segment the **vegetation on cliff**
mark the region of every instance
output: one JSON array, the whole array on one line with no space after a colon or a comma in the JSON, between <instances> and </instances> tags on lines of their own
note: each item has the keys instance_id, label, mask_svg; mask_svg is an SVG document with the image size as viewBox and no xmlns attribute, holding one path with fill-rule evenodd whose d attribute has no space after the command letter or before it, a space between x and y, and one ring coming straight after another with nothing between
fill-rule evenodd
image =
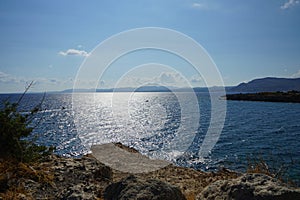
<instances>
[{"instance_id":1,"label":"vegetation on cliff","mask_svg":"<svg viewBox=\"0 0 300 200\"><path fill-rule=\"evenodd\" d=\"M37 112L40 111L42 102L34 107L34 108L25 114L19 112L18 108L24 96L33 83L32 81L26 89L19 99L16 103L11 103L7 100L4 104L3 108L0 109L0 158L13 160L19 162L23 162L27 163L36 161L53 152L53 147L40 146L35 143L36 138L28 139L33 129L32 121L33 121Z\"/></svg>"},{"instance_id":2,"label":"vegetation on cliff","mask_svg":"<svg viewBox=\"0 0 300 200\"><path fill-rule=\"evenodd\" d=\"M20 112L19 109L20 104L24 96L33 83L32 81L16 103L12 103L7 100L1 105L0 112L0 194L5 199L19 199L15 194L22 193L22 194L26 193L22 183L24 179L28 179L43 183L50 183L52 179L52 175L48 173L47 169L39 166L41 162L45 160L53 151L53 147L40 146L35 143L36 138L28 139L34 127L32 123L35 118L35 114L40 111L42 101L32 109L25 114Z\"/></svg>"},{"instance_id":3,"label":"vegetation on cliff","mask_svg":"<svg viewBox=\"0 0 300 200\"><path fill-rule=\"evenodd\" d=\"M287 92L269 92L251 93L247 93L231 94L227 94L226 97L227 100L231 100L250 101L256 101L275 102L285 102L296 103L300 103L300 92L298 91L289 91Z\"/></svg>"}]
</instances>

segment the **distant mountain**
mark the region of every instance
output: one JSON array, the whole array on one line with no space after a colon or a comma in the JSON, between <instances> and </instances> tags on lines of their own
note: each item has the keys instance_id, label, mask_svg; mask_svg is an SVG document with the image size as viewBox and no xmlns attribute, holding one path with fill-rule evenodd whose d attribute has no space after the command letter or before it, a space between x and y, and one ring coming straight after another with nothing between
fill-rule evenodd
<instances>
[{"instance_id":1,"label":"distant mountain","mask_svg":"<svg viewBox=\"0 0 300 200\"><path fill-rule=\"evenodd\" d=\"M237 86L232 88L227 91L230 92L239 92L244 93L263 92L274 92L279 91L284 92L293 90L298 91L300 91L300 78L284 78L266 77L268 78L255 79L247 83L242 83Z\"/></svg>"},{"instance_id":2,"label":"distant mountain","mask_svg":"<svg viewBox=\"0 0 300 200\"><path fill-rule=\"evenodd\" d=\"M116 88L98 89L67 89L60 92L63 93L70 93L74 92L77 93L94 92L169 92L174 89L175 90L178 88L169 88L161 86L142 86L144 87L134 88L130 87L120 88Z\"/></svg>"},{"instance_id":3,"label":"distant mountain","mask_svg":"<svg viewBox=\"0 0 300 200\"><path fill-rule=\"evenodd\" d=\"M73 93L71 92L79 93L102 92L173 92L189 92L191 91L191 88L179 88L173 87L155 86L141 86L143 87L135 88L130 87L122 88L118 88L98 89L67 89L60 92L63 93ZM211 88L203 87L198 87L192 88L193 91L196 92L210 92L208 91L214 92L218 92L223 91L224 88L215 86L216 87L209 87ZM226 92L227 91L231 89L233 87L225 87Z\"/></svg>"},{"instance_id":4,"label":"distant mountain","mask_svg":"<svg viewBox=\"0 0 300 200\"><path fill-rule=\"evenodd\" d=\"M67 89L59 92L62 93L74 93L72 92L77 93L82 93L95 92L95 89Z\"/></svg>"}]
</instances>

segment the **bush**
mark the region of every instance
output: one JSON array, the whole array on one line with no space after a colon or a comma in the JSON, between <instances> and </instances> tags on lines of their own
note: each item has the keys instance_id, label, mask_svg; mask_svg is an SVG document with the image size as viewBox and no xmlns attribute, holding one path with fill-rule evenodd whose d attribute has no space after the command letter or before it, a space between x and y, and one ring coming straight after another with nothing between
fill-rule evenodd
<instances>
[{"instance_id":1,"label":"bush","mask_svg":"<svg viewBox=\"0 0 300 200\"><path fill-rule=\"evenodd\" d=\"M40 146L35 143L35 139L30 140L27 138L31 133L34 128L29 126L35 115L40 109L42 102L34 108L27 114L22 114L18 111L18 107L22 99L26 93L33 83L31 82L24 92L21 96L17 103L4 102L4 107L0 111L0 158L9 159L13 159L19 162L32 162L36 161L53 152L53 147Z\"/></svg>"},{"instance_id":2,"label":"bush","mask_svg":"<svg viewBox=\"0 0 300 200\"><path fill-rule=\"evenodd\" d=\"M290 162L287 162L287 160L282 160L279 156L275 157L271 155L268 156L268 160L267 158L262 156L263 155L255 154L257 155L253 156L247 158L247 165L248 163L247 169L247 173L254 173L265 174L279 180L283 182L291 185L294 186L298 185L298 180L293 179L288 173L289 169L295 164L292 158Z\"/></svg>"}]
</instances>

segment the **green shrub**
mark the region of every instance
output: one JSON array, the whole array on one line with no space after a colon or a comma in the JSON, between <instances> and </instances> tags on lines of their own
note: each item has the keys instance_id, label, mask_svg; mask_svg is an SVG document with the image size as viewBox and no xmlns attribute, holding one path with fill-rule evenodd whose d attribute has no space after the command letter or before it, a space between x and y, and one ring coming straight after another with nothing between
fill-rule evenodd
<instances>
[{"instance_id":1,"label":"green shrub","mask_svg":"<svg viewBox=\"0 0 300 200\"><path fill-rule=\"evenodd\" d=\"M22 114L18 111L18 107L22 99L28 90L32 86L31 82L20 98L17 103L4 102L4 106L0 110L0 158L9 159L13 159L20 162L32 162L36 161L53 152L53 147L40 146L35 143L35 139L30 139L26 138L32 133L33 127L28 126L34 118L35 114L40 110L41 103L34 108L27 114Z\"/></svg>"}]
</instances>

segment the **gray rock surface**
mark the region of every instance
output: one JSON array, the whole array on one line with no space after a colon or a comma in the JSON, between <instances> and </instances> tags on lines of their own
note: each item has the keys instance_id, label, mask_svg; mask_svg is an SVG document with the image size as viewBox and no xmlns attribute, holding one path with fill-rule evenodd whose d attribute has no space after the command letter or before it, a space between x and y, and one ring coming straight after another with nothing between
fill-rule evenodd
<instances>
[{"instance_id":1,"label":"gray rock surface","mask_svg":"<svg viewBox=\"0 0 300 200\"><path fill-rule=\"evenodd\" d=\"M33 199L51 199L86 200L97 199L101 197L101 193L104 189L110 182L112 178L112 169L106 166L98 161L93 157L89 156L84 156L78 159L70 158L59 157L53 155L49 162L44 164L50 165L51 170L54 176L53 182L46 184L30 180L24 180L23 182L27 191L31 193Z\"/></svg>"},{"instance_id":2,"label":"gray rock surface","mask_svg":"<svg viewBox=\"0 0 300 200\"><path fill-rule=\"evenodd\" d=\"M110 181L112 174L112 169L104 165L92 157L85 156L79 159L56 159L54 162L55 177L55 181L56 187L61 188L55 197L58 199L87 199L85 200L93 199L97 199L100 195L99 191L104 189L105 185L104 183Z\"/></svg>"},{"instance_id":3,"label":"gray rock surface","mask_svg":"<svg viewBox=\"0 0 300 200\"><path fill-rule=\"evenodd\" d=\"M229 180L220 180L213 183L208 186L197 196L197 200L296 200L300 199L300 189L293 188L289 187L276 179L263 174L244 174L244 175L235 179Z\"/></svg>"},{"instance_id":4,"label":"gray rock surface","mask_svg":"<svg viewBox=\"0 0 300 200\"><path fill-rule=\"evenodd\" d=\"M184 200L186 199L179 189L164 182L157 180L152 179L144 180L132 175L116 183L113 183L106 188L104 192L104 199L107 200L145 200Z\"/></svg>"},{"instance_id":5,"label":"gray rock surface","mask_svg":"<svg viewBox=\"0 0 300 200\"><path fill-rule=\"evenodd\" d=\"M102 163L116 170L124 172L136 174L139 173L145 173L157 170L171 164L169 162L162 160L154 160L147 157L137 152L131 152L118 147L112 143L107 143L109 144L93 145L91 148L93 156Z\"/></svg>"}]
</instances>

